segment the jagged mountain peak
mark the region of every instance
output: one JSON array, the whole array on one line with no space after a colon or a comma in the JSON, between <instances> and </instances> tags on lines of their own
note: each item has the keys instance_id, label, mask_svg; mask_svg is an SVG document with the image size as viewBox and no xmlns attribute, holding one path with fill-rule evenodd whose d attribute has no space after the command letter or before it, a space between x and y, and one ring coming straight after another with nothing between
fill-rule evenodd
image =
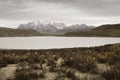
<instances>
[{"instance_id":1,"label":"jagged mountain peak","mask_svg":"<svg viewBox=\"0 0 120 80\"><path fill-rule=\"evenodd\" d=\"M37 21L28 22L27 24L22 24L18 26L18 29L33 29L39 32L44 33L52 33L50 34L57 33L64 33L78 31L84 31L89 30L93 28L93 26L88 26L85 24L80 24L82 25L78 24L72 25L71 26L67 26L63 23L53 22L49 22L45 24L41 23L39 20Z\"/></svg>"}]
</instances>

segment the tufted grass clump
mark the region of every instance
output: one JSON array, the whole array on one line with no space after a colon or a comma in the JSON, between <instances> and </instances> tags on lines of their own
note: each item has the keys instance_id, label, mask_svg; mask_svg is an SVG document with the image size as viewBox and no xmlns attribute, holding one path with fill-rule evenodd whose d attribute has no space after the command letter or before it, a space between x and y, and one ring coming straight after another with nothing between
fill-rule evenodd
<instances>
[{"instance_id":1,"label":"tufted grass clump","mask_svg":"<svg viewBox=\"0 0 120 80\"><path fill-rule=\"evenodd\" d=\"M102 73L102 76L107 80L120 80L120 64L115 64L114 66L110 66L112 67L108 70Z\"/></svg>"}]
</instances>

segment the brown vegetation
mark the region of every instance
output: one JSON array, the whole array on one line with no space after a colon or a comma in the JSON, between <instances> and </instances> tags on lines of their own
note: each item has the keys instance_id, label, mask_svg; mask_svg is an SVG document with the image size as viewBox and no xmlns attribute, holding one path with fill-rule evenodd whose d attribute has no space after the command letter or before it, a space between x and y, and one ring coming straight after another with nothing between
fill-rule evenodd
<instances>
[{"instance_id":1,"label":"brown vegetation","mask_svg":"<svg viewBox=\"0 0 120 80\"><path fill-rule=\"evenodd\" d=\"M18 64L18 69L16 70L15 77L13 80L25 80L30 79L28 80L42 79L46 79L47 73L56 74L55 78L52 80L66 80L64 79L73 80L80 80L80 77L76 76L76 71L80 74L86 74L93 75L91 79L90 77L89 80L118 80L120 79L120 44L117 44L113 45L108 45L99 47L85 48L79 48L63 49L59 49L41 50L0 50L0 67L6 66L8 64ZM110 67L109 69L106 68L105 67L101 73L97 64L103 64ZM89 79L85 79L86 76L81 79L86 80L88 80Z\"/></svg>"}]
</instances>

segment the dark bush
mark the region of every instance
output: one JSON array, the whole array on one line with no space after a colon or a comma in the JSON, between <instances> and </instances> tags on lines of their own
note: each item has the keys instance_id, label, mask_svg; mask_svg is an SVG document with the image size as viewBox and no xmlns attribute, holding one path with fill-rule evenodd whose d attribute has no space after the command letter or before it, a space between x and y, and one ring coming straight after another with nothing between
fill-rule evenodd
<instances>
[{"instance_id":1,"label":"dark bush","mask_svg":"<svg viewBox=\"0 0 120 80\"><path fill-rule=\"evenodd\" d=\"M110 69L102 73L102 76L107 80L120 80L120 64L117 64L113 66L112 65Z\"/></svg>"}]
</instances>

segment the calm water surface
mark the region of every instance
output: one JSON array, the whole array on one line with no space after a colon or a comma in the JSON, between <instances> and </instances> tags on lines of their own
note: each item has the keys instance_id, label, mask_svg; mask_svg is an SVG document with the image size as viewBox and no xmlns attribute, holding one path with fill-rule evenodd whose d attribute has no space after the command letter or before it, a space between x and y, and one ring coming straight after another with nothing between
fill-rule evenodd
<instances>
[{"instance_id":1,"label":"calm water surface","mask_svg":"<svg viewBox=\"0 0 120 80\"><path fill-rule=\"evenodd\" d=\"M102 37L55 37L47 36L45 37L9 37L3 38L5 37L0 38L0 48L5 49L45 49L60 48L66 48L81 47L90 47L99 46L103 45L108 44L120 43L120 38Z\"/></svg>"}]
</instances>

